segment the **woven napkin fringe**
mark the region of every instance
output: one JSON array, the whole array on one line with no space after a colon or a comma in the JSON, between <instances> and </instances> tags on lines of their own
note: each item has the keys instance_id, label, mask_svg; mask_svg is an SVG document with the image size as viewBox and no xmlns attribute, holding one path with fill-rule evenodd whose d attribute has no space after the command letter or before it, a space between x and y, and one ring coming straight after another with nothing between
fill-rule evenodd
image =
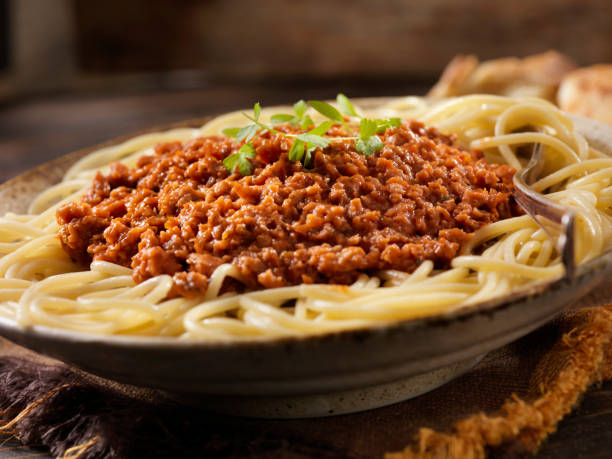
<instances>
[{"instance_id":1,"label":"woven napkin fringe","mask_svg":"<svg viewBox=\"0 0 612 459\"><path fill-rule=\"evenodd\" d=\"M430 458L447 458L480 459L497 450L535 453L544 439L555 431L558 423L578 402L582 394L590 387L612 378L612 306L589 308L576 312L565 318L565 327L571 327L544 357L533 374L539 393L533 400L527 401L513 395L494 416L479 413L454 423L450 433L438 432L428 428L421 428L413 443L400 452L386 453L386 459Z\"/></svg>"}]
</instances>

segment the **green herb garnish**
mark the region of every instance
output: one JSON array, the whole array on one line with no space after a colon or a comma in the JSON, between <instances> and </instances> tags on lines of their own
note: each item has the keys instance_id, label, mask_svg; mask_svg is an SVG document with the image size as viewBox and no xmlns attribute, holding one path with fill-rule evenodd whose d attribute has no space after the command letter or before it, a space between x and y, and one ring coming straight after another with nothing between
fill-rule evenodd
<instances>
[{"instance_id":1,"label":"green herb garnish","mask_svg":"<svg viewBox=\"0 0 612 459\"><path fill-rule=\"evenodd\" d=\"M360 123L360 136L355 145L357 151L367 156L370 156L383 147L383 143L377 135L375 135L378 131L379 127L378 120L371 120L363 118Z\"/></svg>"},{"instance_id":2,"label":"green herb garnish","mask_svg":"<svg viewBox=\"0 0 612 459\"><path fill-rule=\"evenodd\" d=\"M354 117L358 117L358 116L352 104L348 98L343 94L338 94L336 99L338 104L341 109L346 115Z\"/></svg>"},{"instance_id":3,"label":"green herb garnish","mask_svg":"<svg viewBox=\"0 0 612 459\"><path fill-rule=\"evenodd\" d=\"M307 103L318 112L324 116L332 120L340 123L344 123L344 119L341 113L335 108L331 105L325 102L312 100Z\"/></svg>"},{"instance_id":4,"label":"green herb garnish","mask_svg":"<svg viewBox=\"0 0 612 459\"><path fill-rule=\"evenodd\" d=\"M223 161L224 167L231 173L235 172L236 168L241 175L248 175L252 174L253 164L248 160L256 157L256 152L251 144L246 143L235 153L226 157Z\"/></svg>"},{"instance_id":5,"label":"green herb garnish","mask_svg":"<svg viewBox=\"0 0 612 459\"><path fill-rule=\"evenodd\" d=\"M242 114L253 123L239 129L234 127L223 129L223 134L244 143L238 152L226 157L222 163L230 173L237 171L244 176L252 173L253 165L249 159L255 158L256 152L250 140L259 133L270 132L294 139L292 146L288 154L290 161L301 161L307 168L312 160L312 153L318 148L325 149L334 141L343 140L353 140L357 151L364 155L369 156L382 149L384 145L378 134L384 133L386 129L400 126L402 121L398 118L380 119L369 119L359 116L350 100L344 94L338 94L336 100L341 111L328 103L322 101L312 100L307 103L301 99L293 107L294 114L275 114L270 119L270 125L260 122L261 106L257 102L253 108L253 115ZM359 136L325 137L329 129L336 123L342 124L348 132L355 131L357 127L355 118L359 118ZM292 127L299 127L307 132L300 134L290 134L279 131L274 127L288 122ZM309 106L324 116L329 119L316 125L307 113ZM346 120L342 113L353 120Z\"/></svg>"}]
</instances>

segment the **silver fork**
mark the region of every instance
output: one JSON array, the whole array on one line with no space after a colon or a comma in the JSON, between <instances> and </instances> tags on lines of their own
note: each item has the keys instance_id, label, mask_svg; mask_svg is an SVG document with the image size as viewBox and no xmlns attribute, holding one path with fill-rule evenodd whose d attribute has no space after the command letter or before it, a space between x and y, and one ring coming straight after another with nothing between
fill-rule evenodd
<instances>
[{"instance_id":1,"label":"silver fork","mask_svg":"<svg viewBox=\"0 0 612 459\"><path fill-rule=\"evenodd\" d=\"M515 187L515 199L522 209L542 228L555 244L565 268L565 274L569 279L574 276L576 267L575 258L575 211L552 201L529 187L536 182L543 167L541 144L534 144L531 158L526 168L514 175L513 180Z\"/></svg>"}]
</instances>

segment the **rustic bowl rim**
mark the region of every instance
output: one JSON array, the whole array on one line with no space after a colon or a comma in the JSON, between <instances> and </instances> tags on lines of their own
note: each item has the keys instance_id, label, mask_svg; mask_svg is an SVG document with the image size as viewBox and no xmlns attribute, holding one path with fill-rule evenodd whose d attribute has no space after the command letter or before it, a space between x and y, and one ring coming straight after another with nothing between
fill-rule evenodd
<instances>
[{"instance_id":1,"label":"rustic bowl rim","mask_svg":"<svg viewBox=\"0 0 612 459\"><path fill-rule=\"evenodd\" d=\"M566 285L571 284L612 264L612 249L579 266L574 279L563 277L538 283L509 294L450 311L426 316L373 324L355 328L311 334L274 337L257 337L240 339L186 340L174 337L115 335L104 335L68 330L40 325L22 327L14 320L0 316L0 330L9 330L13 332L55 340L64 340L76 343L101 343L120 347L124 345L145 348L164 346L189 349L198 348L255 347L265 347L304 342L318 342L343 340L348 337L357 337L369 334L404 332L437 324L445 324L457 321L467 320L477 315L487 315L539 296L549 290L562 288ZM113 138L75 151L46 162L0 184L0 192L7 190L31 178L41 174L50 167L60 167L67 171L67 162L77 160L90 153L99 149L115 145L140 135L178 128L196 128L216 117L211 115L156 126ZM612 127L595 120L572 114L567 115L584 126L591 126L609 137L612 149ZM352 101L362 106L375 106L396 98L392 97L357 98Z\"/></svg>"}]
</instances>

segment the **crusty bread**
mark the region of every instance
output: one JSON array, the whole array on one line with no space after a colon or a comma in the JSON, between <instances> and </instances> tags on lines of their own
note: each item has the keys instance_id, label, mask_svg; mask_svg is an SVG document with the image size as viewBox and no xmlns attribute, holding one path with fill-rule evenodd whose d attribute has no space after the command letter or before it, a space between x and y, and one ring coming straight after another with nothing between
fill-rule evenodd
<instances>
[{"instance_id":1,"label":"crusty bread","mask_svg":"<svg viewBox=\"0 0 612 459\"><path fill-rule=\"evenodd\" d=\"M572 72L565 77L560 86L557 97L557 101L560 108L565 111L578 114L599 120L612 125L612 64L601 64L579 69Z\"/></svg>"},{"instance_id":2,"label":"crusty bread","mask_svg":"<svg viewBox=\"0 0 612 459\"><path fill-rule=\"evenodd\" d=\"M428 96L434 98L440 98L477 93L497 94L511 96L535 96L554 101L557 89L564 76L576 68L575 63L568 57L555 51L550 51L524 58L510 57L481 62L474 56L458 55L449 63L443 72L439 81L429 92Z\"/></svg>"}]
</instances>

